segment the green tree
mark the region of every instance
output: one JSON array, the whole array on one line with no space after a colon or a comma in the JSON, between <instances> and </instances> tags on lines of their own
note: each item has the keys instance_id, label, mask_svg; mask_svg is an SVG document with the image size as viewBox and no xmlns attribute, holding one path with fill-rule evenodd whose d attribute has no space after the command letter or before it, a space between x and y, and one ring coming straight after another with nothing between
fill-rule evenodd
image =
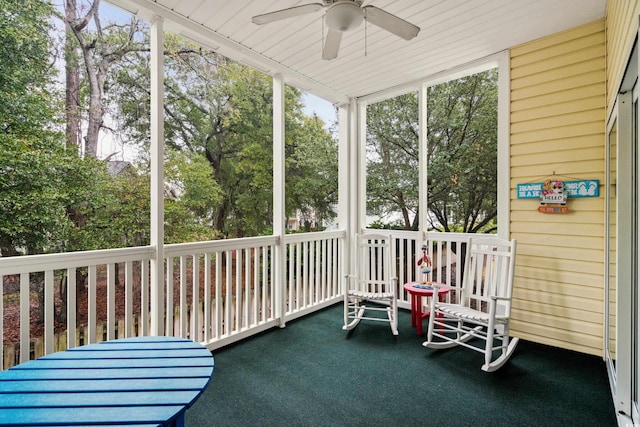
<instances>
[{"instance_id":1,"label":"green tree","mask_svg":"<svg viewBox=\"0 0 640 427\"><path fill-rule=\"evenodd\" d=\"M123 177L113 178L108 175L105 164L94 159L80 159L75 146L66 147L62 131L64 118L56 113L62 104L62 97L54 83L56 69L53 65L53 44L51 21L54 11L50 3L37 0L5 0L0 11L0 142L0 243L2 256L115 247L132 242L125 237L132 231L125 229L125 224L139 224L122 208L119 188L130 188L131 180L126 184L122 183ZM123 218L122 227L114 227L114 218ZM149 193L148 188L140 194Z\"/></svg>"},{"instance_id":2,"label":"green tree","mask_svg":"<svg viewBox=\"0 0 640 427\"><path fill-rule=\"evenodd\" d=\"M322 224L335 218L336 214L334 207L337 200L338 181L337 166L337 149L336 142L324 127L323 121L317 117L301 116L298 120L298 124L288 138L286 158L286 216L291 217L298 213L305 222L305 230L309 231L310 223Z\"/></svg>"},{"instance_id":3,"label":"green tree","mask_svg":"<svg viewBox=\"0 0 640 427\"><path fill-rule=\"evenodd\" d=\"M3 256L18 255L20 250L36 253L41 252L48 240L47 231L59 221L59 215L54 215L58 205L46 203L57 196L48 180L49 160L53 160L62 151L56 145L58 139L55 130L54 114L56 102L52 89L54 70L50 60L52 47L48 35L51 29L49 22L53 9L49 3L36 0L6 0L0 10L0 127L0 249Z\"/></svg>"},{"instance_id":4,"label":"green tree","mask_svg":"<svg viewBox=\"0 0 640 427\"><path fill-rule=\"evenodd\" d=\"M367 106L367 207L370 212L384 217L394 212L401 212L404 229L413 230L418 229L418 126L418 102L416 93L410 93Z\"/></svg>"},{"instance_id":5,"label":"green tree","mask_svg":"<svg viewBox=\"0 0 640 427\"><path fill-rule=\"evenodd\" d=\"M428 183L428 209L429 227L443 231L488 232L495 228L497 196L497 69L484 72L430 87L428 93L427 117ZM401 212L405 229L418 230L418 102L416 93L411 93L368 106L367 113L367 201L369 210L376 214L387 214L391 212Z\"/></svg>"},{"instance_id":6,"label":"green tree","mask_svg":"<svg viewBox=\"0 0 640 427\"><path fill-rule=\"evenodd\" d=\"M66 114L67 136L69 142L79 144L84 142L84 156L97 157L100 132L106 130L105 119L108 108L108 81L112 67L127 60L134 52L149 51L149 46L142 34L146 26L143 22L132 16L129 22L125 24L109 21L104 24L100 18L100 0L65 0L63 21L67 32L65 40ZM82 127L87 128L84 137L80 137ZM84 126L80 126L78 122L82 114Z\"/></svg>"},{"instance_id":7,"label":"green tree","mask_svg":"<svg viewBox=\"0 0 640 427\"><path fill-rule=\"evenodd\" d=\"M487 232L494 228L497 210L497 71L495 69L431 87L428 94L428 139L429 162L427 170L429 174L429 210L433 215L432 226L444 231Z\"/></svg>"},{"instance_id":8,"label":"green tree","mask_svg":"<svg viewBox=\"0 0 640 427\"><path fill-rule=\"evenodd\" d=\"M165 139L168 151L175 150L189 154L192 161L197 155L207 160L210 168L210 189L221 194L211 214L211 223L214 230L224 236L240 237L263 234L273 227L272 210L272 78L258 71L229 60L213 52L200 48L176 35L165 34ZM123 124L124 138L146 147L149 141L148 82L148 55L139 53L135 66L121 67L118 76L119 121ZM316 140L323 146L330 136L322 128L303 119L300 91L287 86L285 93L286 99L286 151L293 157L297 147L310 146L312 140ZM325 194L329 199L333 196L322 188L308 187L320 181L309 181L307 186L292 186L293 190L302 189L307 193L315 195L315 199L307 198L310 204ZM209 220L204 211L190 211L196 224L207 224ZM316 202L314 207L328 217L326 206ZM305 136L305 129L314 134L313 138ZM308 171L314 164L309 162L303 166ZM321 150L313 155L325 153ZM172 202L166 205L175 207ZM316 176L321 172L313 171Z\"/></svg>"},{"instance_id":9,"label":"green tree","mask_svg":"<svg viewBox=\"0 0 640 427\"><path fill-rule=\"evenodd\" d=\"M212 227L213 215L223 196L222 189L211 178L211 168L203 156L186 152L172 150L167 153L165 165L165 194L165 243L180 243L186 241L201 241L217 239L219 236Z\"/></svg>"}]
</instances>

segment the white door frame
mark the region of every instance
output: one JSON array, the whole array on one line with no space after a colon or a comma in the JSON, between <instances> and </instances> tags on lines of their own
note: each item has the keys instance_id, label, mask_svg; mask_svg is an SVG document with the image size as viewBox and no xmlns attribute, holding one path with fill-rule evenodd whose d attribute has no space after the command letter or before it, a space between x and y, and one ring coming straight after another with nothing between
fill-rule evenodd
<instances>
[{"instance_id":1,"label":"white door frame","mask_svg":"<svg viewBox=\"0 0 640 427\"><path fill-rule=\"evenodd\" d=\"M634 311L637 323L637 285L640 280L640 271L638 267L640 258L640 152L637 146L638 137L637 110L634 106L637 96L638 60L637 49L634 48L616 100L607 123L606 132L606 216L605 239L606 243L605 258L605 282L604 355L608 371L615 408L621 425L640 422L638 418L637 399L633 392L638 386L638 356L637 351L638 325L634 323ZM615 242L611 241L609 224L613 221L610 215L611 192L614 187L611 183L611 151L609 138L615 124L616 134L615 189L616 195ZM609 284L611 260L610 244L615 248L615 325L611 325ZM610 338L615 338L615 348L610 348ZM611 337L612 330L615 336Z\"/></svg>"}]
</instances>

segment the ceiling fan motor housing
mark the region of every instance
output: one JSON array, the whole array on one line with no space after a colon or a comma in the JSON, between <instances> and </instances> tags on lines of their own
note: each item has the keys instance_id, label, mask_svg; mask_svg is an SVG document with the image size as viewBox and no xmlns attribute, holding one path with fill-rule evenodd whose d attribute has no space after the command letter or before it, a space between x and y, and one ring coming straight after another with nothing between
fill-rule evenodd
<instances>
[{"instance_id":1,"label":"ceiling fan motor housing","mask_svg":"<svg viewBox=\"0 0 640 427\"><path fill-rule=\"evenodd\" d=\"M348 0L334 2L326 11L325 20L327 26L332 30L343 32L357 28L363 21L364 17L364 12L356 2Z\"/></svg>"}]
</instances>

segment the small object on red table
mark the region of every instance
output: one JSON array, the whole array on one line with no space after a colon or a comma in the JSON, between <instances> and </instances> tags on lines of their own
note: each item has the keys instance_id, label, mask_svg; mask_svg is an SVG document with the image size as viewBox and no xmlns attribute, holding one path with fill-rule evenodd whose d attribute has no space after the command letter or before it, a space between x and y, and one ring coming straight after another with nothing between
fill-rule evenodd
<instances>
[{"instance_id":1,"label":"small object on red table","mask_svg":"<svg viewBox=\"0 0 640 427\"><path fill-rule=\"evenodd\" d=\"M411 316L412 326L417 328L417 334L421 336L423 332L422 325L422 320L430 315L430 311L422 312L422 298L432 296L434 292L434 288L421 282L409 282L404 284L404 289L408 292L411 297ZM450 290L446 288L440 288L438 291L438 295L439 301L443 301L445 296Z\"/></svg>"}]
</instances>

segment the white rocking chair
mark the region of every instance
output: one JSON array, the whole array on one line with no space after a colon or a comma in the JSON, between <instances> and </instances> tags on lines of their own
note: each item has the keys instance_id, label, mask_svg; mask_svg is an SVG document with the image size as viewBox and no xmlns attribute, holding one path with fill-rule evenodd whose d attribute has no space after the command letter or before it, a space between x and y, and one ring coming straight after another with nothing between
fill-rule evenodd
<instances>
[{"instance_id":1,"label":"white rocking chair","mask_svg":"<svg viewBox=\"0 0 640 427\"><path fill-rule=\"evenodd\" d=\"M398 316L397 303L397 279L394 275L392 266L393 254L390 235L369 233L356 236L356 265L355 274L346 276L344 299L344 323L343 330L353 330L361 320L367 320L390 323L393 335L398 335L397 320Z\"/></svg>"},{"instance_id":2,"label":"white rocking chair","mask_svg":"<svg viewBox=\"0 0 640 427\"><path fill-rule=\"evenodd\" d=\"M485 362L481 369L487 372L495 371L504 365L513 353L519 339L510 337L509 328L515 259L516 242L490 237L473 237L468 240L465 261L462 288L450 287L452 302L439 302L437 298L432 298L427 338L423 345L428 348L443 349L460 345L484 353ZM437 288L443 286L434 284Z\"/></svg>"}]
</instances>

